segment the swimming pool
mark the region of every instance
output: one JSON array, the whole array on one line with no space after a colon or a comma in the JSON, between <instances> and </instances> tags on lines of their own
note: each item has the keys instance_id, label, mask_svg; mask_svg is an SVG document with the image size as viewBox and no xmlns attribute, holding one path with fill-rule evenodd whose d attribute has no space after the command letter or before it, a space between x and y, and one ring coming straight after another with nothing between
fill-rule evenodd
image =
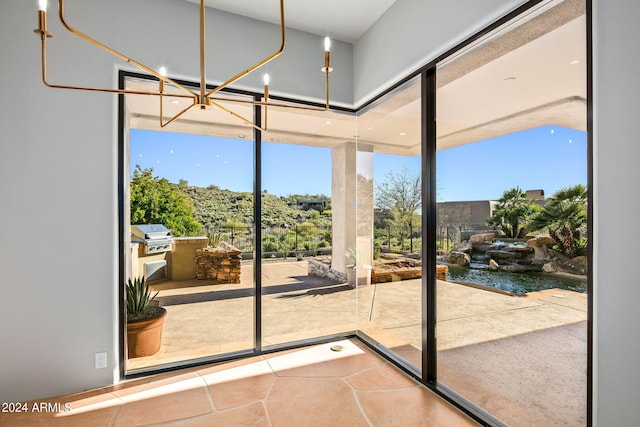
<instances>
[{"instance_id":1,"label":"swimming pool","mask_svg":"<svg viewBox=\"0 0 640 427\"><path fill-rule=\"evenodd\" d=\"M458 282L466 282L487 285L492 287L519 295L540 290L558 288L583 293L585 293L587 289L586 279L567 277L554 274L530 272L524 273L517 273L501 271L492 271L485 269L475 269L449 265L447 276L447 281Z\"/></svg>"}]
</instances>

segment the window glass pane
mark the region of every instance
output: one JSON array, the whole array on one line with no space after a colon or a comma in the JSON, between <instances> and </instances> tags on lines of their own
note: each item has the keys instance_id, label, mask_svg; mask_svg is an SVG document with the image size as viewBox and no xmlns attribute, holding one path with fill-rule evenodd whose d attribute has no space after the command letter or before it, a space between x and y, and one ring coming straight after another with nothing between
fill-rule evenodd
<instances>
[{"instance_id":1,"label":"window glass pane","mask_svg":"<svg viewBox=\"0 0 640 427\"><path fill-rule=\"evenodd\" d=\"M129 96L127 102L130 114L129 151L129 225L130 252L128 256L128 277L146 277L159 305L166 310L159 349L151 354L129 354L127 370L140 369L254 348L254 277L253 273L254 207L253 187L254 147L251 129L220 110L192 111L160 132L156 99ZM172 234L171 247L151 251L154 236L136 233L137 229L150 224L163 224ZM182 101L167 96L165 113L166 117L180 110ZM252 118L250 105L230 106L240 113ZM137 345L128 337L129 350ZM136 86L142 83L132 81L129 85ZM134 322L128 322L128 331Z\"/></svg>"},{"instance_id":2,"label":"window glass pane","mask_svg":"<svg viewBox=\"0 0 640 427\"><path fill-rule=\"evenodd\" d=\"M441 264L449 266L446 279L437 282L437 337L439 381L509 425L584 425L586 421L587 312L586 275L586 186L587 178L585 17L583 8L568 8L558 1L519 17L461 53L437 66L437 245Z\"/></svg>"},{"instance_id":3,"label":"window glass pane","mask_svg":"<svg viewBox=\"0 0 640 427\"><path fill-rule=\"evenodd\" d=\"M356 122L352 115L332 112L268 108L268 131L263 133L261 170L262 174L262 327L263 347L355 331L355 290L348 284L340 263L344 260L344 239L353 231L351 211L344 210L353 202L355 187L354 175L346 173L347 161L356 161L345 157L345 141L353 137Z\"/></svg>"},{"instance_id":4,"label":"window glass pane","mask_svg":"<svg viewBox=\"0 0 640 427\"><path fill-rule=\"evenodd\" d=\"M422 364L422 325L421 306L422 284L421 216L422 212L421 131L421 86L419 75L395 90L358 116L357 144L354 148L356 159L355 173L357 190L355 252L357 256L358 296L358 317L360 332L390 350L418 370Z\"/></svg>"}]
</instances>

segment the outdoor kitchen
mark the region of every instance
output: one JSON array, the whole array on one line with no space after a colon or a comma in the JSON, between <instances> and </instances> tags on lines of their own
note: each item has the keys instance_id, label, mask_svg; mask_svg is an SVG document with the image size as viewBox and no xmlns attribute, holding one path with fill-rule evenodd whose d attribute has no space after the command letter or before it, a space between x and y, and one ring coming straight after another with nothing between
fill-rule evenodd
<instances>
[{"instance_id":1,"label":"outdoor kitchen","mask_svg":"<svg viewBox=\"0 0 640 427\"><path fill-rule=\"evenodd\" d=\"M152 282L164 280L187 280L196 278L196 251L208 247L208 238L203 236L191 237L174 237L169 229L160 224L141 224L131 226L131 277L138 277L143 276Z\"/></svg>"}]
</instances>

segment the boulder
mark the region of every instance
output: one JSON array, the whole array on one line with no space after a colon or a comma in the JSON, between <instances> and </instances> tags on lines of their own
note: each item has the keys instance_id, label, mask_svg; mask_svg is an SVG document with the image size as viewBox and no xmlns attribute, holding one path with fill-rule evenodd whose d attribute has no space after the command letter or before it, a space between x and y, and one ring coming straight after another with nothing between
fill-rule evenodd
<instances>
[{"instance_id":1,"label":"boulder","mask_svg":"<svg viewBox=\"0 0 640 427\"><path fill-rule=\"evenodd\" d=\"M477 234L470 236L469 241L471 244L486 243L493 241L494 237L495 237L495 233L484 233L480 234Z\"/></svg>"},{"instance_id":2,"label":"boulder","mask_svg":"<svg viewBox=\"0 0 640 427\"><path fill-rule=\"evenodd\" d=\"M491 259L490 258L489 265L489 270L496 271L499 269L499 265L495 260Z\"/></svg>"},{"instance_id":3,"label":"boulder","mask_svg":"<svg viewBox=\"0 0 640 427\"><path fill-rule=\"evenodd\" d=\"M587 272L586 257L576 257L571 259L557 252L550 250L550 254L552 261L554 261L557 270L580 275L585 275Z\"/></svg>"},{"instance_id":4,"label":"boulder","mask_svg":"<svg viewBox=\"0 0 640 427\"><path fill-rule=\"evenodd\" d=\"M453 251L469 253L473 248L472 244L465 240L455 246L452 250Z\"/></svg>"},{"instance_id":5,"label":"boulder","mask_svg":"<svg viewBox=\"0 0 640 427\"><path fill-rule=\"evenodd\" d=\"M586 272L587 268L587 257L585 256L579 256L571 259L571 263Z\"/></svg>"},{"instance_id":6,"label":"boulder","mask_svg":"<svg viewBox=\"0 0 640 427\"><path fill-rule=\"evenodd\" d=\"M545 246L549 248L556 244L557 243L552 237L545 235L541 236L538 236L527 241L527 245L536 248L536 247L540 248Z\"/></svg>"},{"instance_id":7,"label":"boulder","mask_svg":"<svg viewBox=\"0 0 640 427\"><path fill-rule=\"evenodd\" d=\"M544 264L542 268L542 271L546 273L552 273L556 271L556 270L553 263L549 262L549 263Z\"/></svg>"},{"instance_id":8,"label":"boulder","mask_svg":"<svg viewBox=\"0 0 640 427\"><path fill-rule=\"evenodd\" d=\"M504 250L491 250L486 252L487 255L491 257L491 259L498 260L512 260L524 258L525 254Z\"/></svg>"},{"instance_id":9,"label":"boulder","mask_svg":"<svg viewBox=\"0 0 640 427\"><path fill-rule=\"evenodd\" d=\"M489 243L477 243L472 246L474 254L475 253L483 253L491 249L497 249L499 248L495 248L493 244Z\"/></svg>"},{"instance_id":10,"label":"boulder","mask_svg":"<svg viewBox=\"0 0 640 427\"><path fill-rule=\"evenodd\" d=\"M500 265L499 268L501 271L516 272L541 271L541 268L537 266L527 265L515 264L512 264L508 265Z\"/></svg>"},{"instance_id":11,"label":"boulder","mask_svg":"<svg viewBox=\"0 0 640 427\"><path fill-rule=\"evenodd\" d=\"M463 252L456 251L452 251L448 254L447 258L447 262L451 264L456 264L462 266L468 266L470 263L471 259L469 255Z\"/></svg>"},{"instance_id":12,"label":"boulder","mask_svg":"<svg viewBox=\"0 0 640 427\"><path fill-rule=\"evenodd\" d=\"M550 260L550 257L547 246L540 246L542 247L534 246L530 246L533 248L534 254L534 259L539 260Z\"/></svg>"},{"instance_id":13,"label":"boulder","mask_svg":"<svg viewBox=\"0 0 640 427\"><path fill-rule=\"evenodd\" d=\"M512 245L507 247L503 250L510 252L525 254L530 254L534 253L534 252L533 248L528 246L522 245Z\"/></svg>"}]
</instances>

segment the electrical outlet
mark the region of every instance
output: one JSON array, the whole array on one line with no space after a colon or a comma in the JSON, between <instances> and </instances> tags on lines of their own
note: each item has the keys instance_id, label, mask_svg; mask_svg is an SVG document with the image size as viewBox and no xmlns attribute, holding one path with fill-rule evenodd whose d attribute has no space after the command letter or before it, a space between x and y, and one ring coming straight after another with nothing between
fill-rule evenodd
<instances>
[{"instance_id":1,"label":"electrical outlet","mask_svg":"<svg viewBox=\"0 0 640 427\"><path fill-rule=\"evenodd\" d=\"M95 353L95 369L102 369L107 368L107 352L97 352L99 353Z\"/></svg>"}]
</instances>

